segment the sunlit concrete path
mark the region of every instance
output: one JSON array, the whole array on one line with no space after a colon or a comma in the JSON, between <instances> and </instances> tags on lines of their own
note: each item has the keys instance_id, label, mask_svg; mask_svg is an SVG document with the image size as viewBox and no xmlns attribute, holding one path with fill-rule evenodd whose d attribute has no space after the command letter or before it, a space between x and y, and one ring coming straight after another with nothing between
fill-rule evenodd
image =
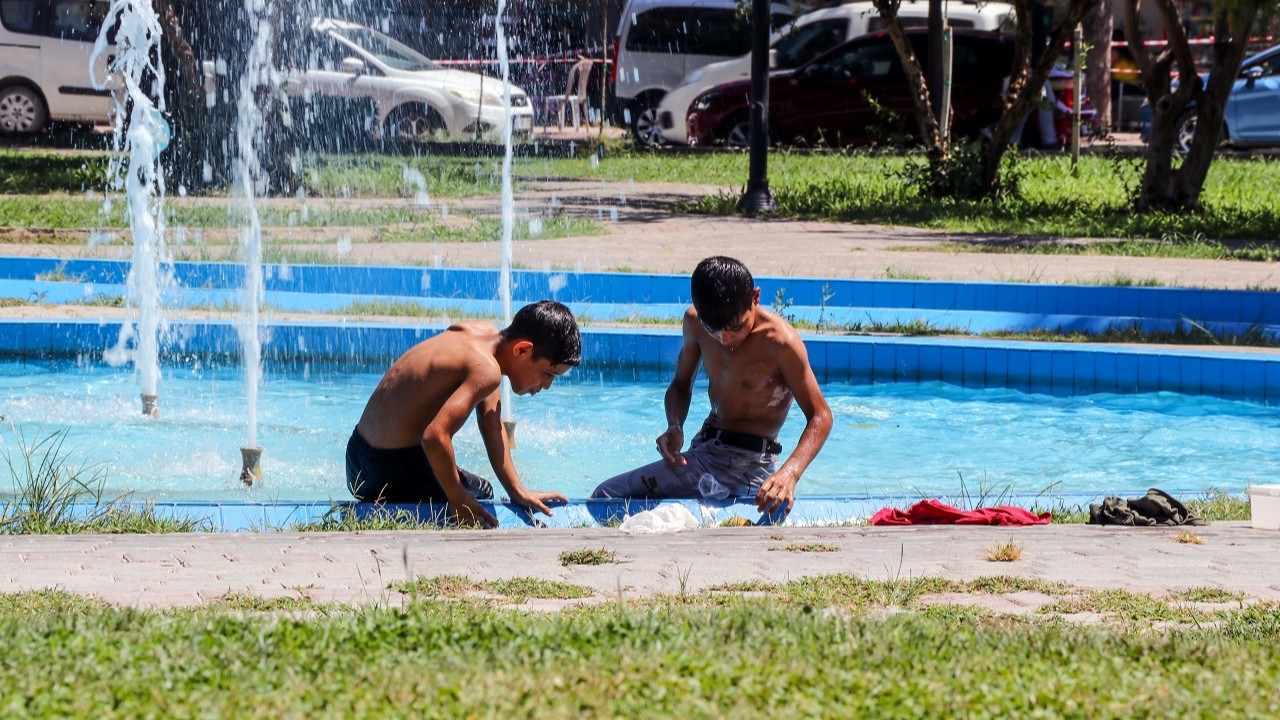
<instances>
[{"instance_id":1,"label":"sunlit concrete path","mask_svg":"<svg viewBox=\"0 0 1280 720\"><path fill-rule=\"evenodd\" d=\"M0 557L5 558L0 593L54 588L136 607L194 606L234 592L267 597L305 597L318 602L397 605L405 598L387 585L414 576L460 575L477 581L520 578L555 580L590 587L596 594L582 603L704 591L724 583L774 583L822 574L847 573L874 580L900 580L938 576L960 581L999 575L1063 582L1084 588L1115 588L1157 595L1186 588L1214 588L1247 594L1250 598L1280 600L1280 532L1255 530L1246 523L1224 522L1196 528L1129 528L1071 525L1004 528L947 526L882 528L865 526L816 528L783 527L705 528L673 534L632 536L615 529L305 533L239 533L136 535L12 536L0 539ZM1033 598L976 595L963 600L1003 612L1030 612L1038 605ZM562 566L561 552L602 548L616 552L617 563L591 566ZM1022 559L1014 562L989 562L986 551L1000 542L1012 542L1022 549ZM570 601L532 601L530 607L553 609ZM1204 544L1177 542L1184 529Z\"/></svg>"}]
</instances>

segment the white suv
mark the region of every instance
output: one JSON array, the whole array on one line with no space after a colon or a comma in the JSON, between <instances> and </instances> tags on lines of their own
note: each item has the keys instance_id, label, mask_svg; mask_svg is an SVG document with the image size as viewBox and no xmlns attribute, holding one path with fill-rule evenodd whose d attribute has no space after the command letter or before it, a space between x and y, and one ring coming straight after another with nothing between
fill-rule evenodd
<instances>
[{"instance_id":1,"label":"white suv","mask_svg":"<svg viewBox=\"0 0 1280 720\"><path fill-rule=\"evenodd\" d=\"M819 9L801 16L783 28L784 33L773 37L771 56L772 70L784 70L794 68L851 38L885 29L884 23L872 2L858 1ZM662 141L687 145L686 118L690 104L705 91L713 86L750 77L750 53L743 56L706 65L686 75L677 86L663 97L657 110L658 132ZM952 28L1013 32L1015 17L1013 6L1002 2L968 3L951 2L944 5L948 22ZM928 2L924 0L903 0L898 11L903 27L924 25L927 20Z\"/></svg>"},{"instance_id":2,"label":"white suv","mask_svg":"<svg viewBox=\"0 0 1280 720\"><path fill-rule=\"evenodd\" d=\"M305 52L306 68L291 73L285 89L289 95L312 101L318 96L327 102L355 110L372 105L369 131L375 136L400 137L419 140L495 138L501 131L503 120L503 88L501 80L476 73L446 68L385 34L360 25L333 19L314 20ZM513 135L527 137L533 129L533 110L526 92L513 85L510 90ZM345 117L357 123L363 112L348 112ZM333 116L319 118L322 122L332 123Z\"/></svg>"},{"instance_id":3,"label":"white suv","mask_svg":"<svg viewBox=\"0 0 1280 720\"><path fill-rule=\"evenodd\" d=\"M100 0L0 0L0 133L31 134L41 131L49 121L109 123L115 106L110 93L123 88L119 78L109 75L107 54L98 56L91 71L90 64L96 39L110 4ZM94 89L92 77L106 81L106 89Z\"/></svg>"},{"instance_id":4,"label":"white suv","mask_svg":"<svg viewBox=\"0 0 1280 720\"><path fill-rule=\"evenodd\" d=\"M682 77L709 63L749 53L751 45L748 18L740 11L739 0L629 0L621 16L614 47L613 80L614 92L612 114L614 121L631 128L639 144L650 144L658 140L656 109L662 97L677 85ZM793 13L785 2L771 5L772 24L776 29L789 21Z\"/></svg>"}]
</instances>

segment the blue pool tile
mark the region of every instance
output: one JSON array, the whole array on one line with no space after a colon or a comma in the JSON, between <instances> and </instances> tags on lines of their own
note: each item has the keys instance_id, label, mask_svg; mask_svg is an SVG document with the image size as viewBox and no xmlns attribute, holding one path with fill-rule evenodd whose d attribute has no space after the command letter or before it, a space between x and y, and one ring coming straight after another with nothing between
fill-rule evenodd
<instances>
[{"instance_id":1,"label":"blue pool tile","mask_svg":"<svg viewBox=\"0 0 1280 720\"><path fill-rule=\"evenodd\" d=\"M1025 391L1029 391L1031 384L1031 376L1032 354L1029 350L1021 349L1009 349L1008 354L1008 360L1007 383L1008 387Z\"/></svg>"},{"instance_id":2,"label":"blue pool tile","mask_svg":"<svg viewBox=\"0 0 1280 720\"><path fill-rule=\"evenodd\" d=\"M872 377L874 382L895 382L897 369L897 344L877 343L873 349L873 364Z\"/></svg>"},{"instance_id":3,"label":"blue pool tile","mask_svg":"<svg viewBox=\"0 0 1280 720\"><path fill-rule=\"evenodd\" d=\"M1160 355L1143 354L1137 356L1138 365L1137 380L1137 391L1148 392L1158 391L1161 387L1160 364Z\"/></svg>"},{"instance_id":4,"label":"blue pool tile","mask_svg":"<svg viewBox=\"0 0 1280 720\"><path fill-rule=\"evenodd\" d=\"M920 382L926 382L941 379L943 362L941 346L930 344L919 346L918 365L918 378Z\"/></svg>"},{"instance_id":5,"label":"blue pool tile","mask_svg":"<svg viewBox=\"0 0 1280 720\"><path fill-rule=\"evenodd\" d=\"M965 387L976 388L987 388L987 361L985 348L965 347L962 353L962 364L963 376L962 383Z\"/></svg>"},{"instance_id":6,"label":"blue pool tile","mask_svg":"<svg viewBox=\"0 0 1280 720\"><path fill-rule=\"evenodd\" d=\"M1045 348L1037 348L1030 351L1030 360L1028 370L1028 378L1033 390L1039 387L1044 391L1051 387L1053 373L1052 350Z\"/></svg>"},{"instance_id":7,"label":"blue pool tile","mask_svg":"<svg viewBox=\"0 0 1280 720\"><path fill-rule=\"evenodd\" d=\"M959 310L971 310L976 308L977 304L977 294L978 284L974 283L957 283L955 308Z\"/></svg>"},{"instance_id":8,"label":"blue pool tile","mask_svg":"<svg viewBox=\"0 0 1280 720\"><path fill-rule=\"evenodd\" d=\"M1073 365L1073 375L1074 391L1078 394L1085 394L1097 392L1096 381L1096 359L1097 353L1091 350L1079 349L1072 352L1074 356Z\"/></svg>"},{"instance_id":9,"label":"blue pool tile","mask_svg":"<svg viewBox=\"0 0 1280 720\"><path fill-rule=\"evenodd\" d=\"M964 380L964 348L952 345L944 345L941 349L940 371L939 378L944 381L957 384L962 384Z\"/></svg>"},{"instance_id":10,"label":"blue pool tile","mask_svg":"<svg viewBox=\"0 0 1280 720\"><path fill-rule=\"evenodd\" d=\"M978 309L1003 312L1015 312L1017 301L1017 286L1009 283L1001 283L992 285L991 298L991 302L988 307L982 307Z\"/></svg>"},{"instance_id":11,"label":"blue pool tile","mask_svg":"<svg viewBox=\"0 0 1280 720\"><path fill-rule=\"evenodd\" d=\"M895 350L895 381L915 383L921 381L921 348L917 345L896 345Z\"/></svg>"},{"instance_id":12,"label":"blue pool tile","mask_svg":"<svg viewBox=\"0 0 1280 720\"><path fill-rule=\"evenodd\" d=\"M1182 392L1182 360L1179 356L1167 355L1160 355L1158 369L1159 377L1159 390L1171 392Z\"/></svg>"},{"instance_id":13,"label":"blue pool tile","mask_svg":"<svg viewBox=\"0 0 1280 720\"><path fill-rule=\"evenodd\" d=\"M956 284L951 282L934 283L934 287L931 308L949 310L955 308L957 288Z\"/></svg>"},{"instance_id":14,"label":"blue pool tile","mask_svg":"<svg viewBox=\"0 0 1280 720\"><path fill-rule=\"evenodd\" d=\"M849 307L858 308L864 308L873 307L875 281L855 281L851 288L851 298L849 302Z\"/></svg>"},{"instance_id":15,"label":"blue pool tile","mask_svg":"<svg viewBox=\"0 0 1280 720\"><path fill-rule=\"evenodd\" d=\"M1203 321L1222 321L1227 319L1224 315L1223 310L1225 297L1223 291L1217 290L1207 290L1202 292L1201 299L1202 307L1201 311L1202 313L1198 320Z\"/></svg>"},{"instance_id":16,"label":"blue pool tile","mask_svg":"<svg viewBox=\"0 0 1280 720\"><path fill-rule=\"evenodd\" d=\"M873 377L874 358L873 354L876 343L854 345L850 347L849 370L849 379L864 382L871 381Z\"/></svg>"},{"instance_id":17,"label":"blue pool tile","mask_svg":"<svg viewBox=\"0 0 1280 720\"><path fill-rule=\"evenodd\" d=\"M27 332L28 324L17 322L5 322L0 324L0 351L24 357L31 346L28 341Z\"/></svg>"},{"instance_id":18,"label":"blue pool tile","mask_svg":"<svg viewBox=\"0 0 1280 720\"><path fill-rule=\"evenodd\" d=\"M1253 361L1242 363L1241 375L1243 399L1253 402L1265 402L1266 376L1266 363Z\"/></svg>"},{"instance_id":19,"label":"blue pool tile","mask_svg":"<svg viewBox=\"0 0 1280 720\"><path fill-rule=\"evenodd\" d=\"M1077 350L1052 350L1051 355L1051 387L1055 395L1067 394L1074 389L1074 377L1075 357Z\"/></svg>"},{"instance_id":20,"label":"blue pool tile","mask_svg":"<svg viewBox=\"0 0 1280 720\"><path fill-rule=\"evenodd\" d=\"M848 379L850 370L851 344L845 341L833 341L823 343L826 347L826 354L827 374L831 381L842 382Z\"/></svg>"},{"instance_id":21,"label":"blue pool tile","mask_svg":"<svg viewBox=\"0 0 1280 720\"><path fill-rule=\"evenodd\" d=\"M1138 356L1130 353L1120 352L1116 354L1116 387L1118 392L1133 392L1137 390L1139 385L1139 369Z\"/></svg>"},{"instance_id":22,"label":"blue pool tile","mask_svg":"<svg viewBox=\"0 0 1280 720\"><path fill-rule=\"evenodd\" d=\"M1008 350L1000 347L987 348L985 355L985 375L987 387L1005 387L1008 382Z\"/></svg>"},{"instance_id":23,"label":"blue pool tile","mask_svg":"<svg viewBox=\"0 0 1280 720\"><path fill-rule=\"evenodd\" d=\"M1250 361L1237 358L1231 358L1223 361L1224 368L1222 375L1222 391L1220 397L1231 400L1242 400L1245 395L1244 378L1242 366Z\"/></svg>"},{"instance_id":24,"label":"blue pool tile","mask_svg":"<svg viewBox=\"0 0 1280 720\"><path fill-rule=\"evenodd\" d=\"M1119 390L1117 370L1117 355L1114 351L1102 350L1094 353L1094 364L1095 368L1094 383L1095 392L1102 392L1111 393Z\"/></svg>"},{"instance_id":25,"label":"blue pool tile","mask_svg":"<svg viewBox=\"0 0 1280 720\"><path fill-rule=\"evenodd\" d=\"M1221 358L1203 358L1201 366L1201 393L1221 398L1225 384L1224 371L1226 366Z\"/></svg>"},{"instance_id":26,"label":"blue pool tile","mask_svg":"<svg viewBox=\"0 0 1280 720\"><path fill-rule=\"evenodd\" d=\"M1202 385L1202 358L1191 356L1172 358L1180 363L1180 384L1177 391L1186 394L1200 394Z\"/></svg>"},{"instance_id":27,"label":"blue pool tile","mask_svg":"<svg viewBox=\"0 0 1280 720\"><path fill-rule=\"evenodd\" d=\"M1280 405L1280 363L1273 360L1268 360L1265 364L1265 391L1264 396L1266 403L1274 405Z\"/></svg>"}]
</instances>

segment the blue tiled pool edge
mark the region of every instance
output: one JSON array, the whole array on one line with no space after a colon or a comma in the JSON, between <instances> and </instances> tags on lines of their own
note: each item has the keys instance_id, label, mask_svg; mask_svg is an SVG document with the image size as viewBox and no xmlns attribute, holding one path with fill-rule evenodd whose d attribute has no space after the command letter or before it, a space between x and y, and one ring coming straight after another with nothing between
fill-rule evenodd
<instances>
[{"instance_id":1,"label":"blue tiled pool edge","mask_svg":"<svg viewBox=\"0 0 1280 720\"><path fill-rule=\"evenodd\" d=\"M1259 352L1221 352L1165 346L1156 347L1008 341L963 338L803 335L819 382L902 383L941 381L973 388L996 387L1062 396L1098 393L1170 392L1280 405L1280 354ZM356 362L379 370L406 349L443 329L439 324L293 323L266 326L263 353L267 364L304 362L349 366ZM663 380L669 375L680 348L678 329L586 328L583 332L584 369L598 369L623 378ZM78 320L0 320L0 355L23 360L94 355L117 342L120 323ZM163 351L168 359L212 354L233 357L240 351L235 324L224 322L172 323Z\"/></svg>"},{"instance_id":2,"label":"blue tiled pool edge","mask_svg":"<svg viewBox=\"0 0 1280 720\"><path fill-rule=\"evenodd\" d=\"M740 518L754 525L821 526L864 525L872 514L884 507L904 507L921 498L834 496L799 496L791 513L762 514L750 500L574 499L552 507L554 516L535 514L518 505L484 500L480 503L497 518L502 528L573 528L615 526L630 515L664 505L683 505L703 527L718 526L732 518ZM447 508L431 503L378 505L348 501L310 502L171 502L117 503L114 508L154 512L157 518L195 521L197 529L218 532L269 532L314 529L326 519L336 520L344 516L362 520L381 517L416 519L443 526ZM1002 499L1002 503L1026 508L1045 504L1046 498L1016 496ZM1099 501L1099 496L1052 497L1051 502L1067 507ZM82 503L71 508L75 517L88 518L104 507Z\"/></svg>"}]
</instances>

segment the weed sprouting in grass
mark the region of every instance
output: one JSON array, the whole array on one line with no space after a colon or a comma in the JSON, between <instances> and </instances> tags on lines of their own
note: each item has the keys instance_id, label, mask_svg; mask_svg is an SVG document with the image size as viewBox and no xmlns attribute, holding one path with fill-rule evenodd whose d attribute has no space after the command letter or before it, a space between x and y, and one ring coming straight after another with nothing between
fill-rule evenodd
<instances>
[{"instance_id":1,"label":"weed sprouting in grass","mask_svg":"<svg viewBox=\"0 0 1280 720\"><path fill-rule=\"evenodd\" d=\"M570 583L536 578L511 578L511 579L488 581L479 584L487 592L505 596L514 603L522 603L531 598L540 599L575 599L589 597L596 593L590 588Z\"/></svg>"},{"instance_id":2,"label":"weed sprouting in grass","mask_svg":"<svg viewBox=\"0 0 1280 720\"><path fill-rule=\"evenodd\" d=\"M1020 560L1023 554L1023 548L1012 540L1007 541L1001 541L986 549L986 560L993 562L1012 562Z\"/></svg>"},{"instance_id":3,"label":"weed sprouting in grass","mask_svg":"<svg viewBox=\"0 0 1280 720\"><path fill-rule=\"evenodd\" d=\"M388 585L388 589L405 594L426 597L435 597L456 598L463 597L468 593L480 589L480 584L466 577L453 575L442 575L430 577L417 577L408 581L397 581Z\"/></svg>"},{"instance_id":4,"label":"weed sprouting in grass","mask_svg":"<svg viewBox=\"0 0 1280 720\"><path fill-rule=\"evenodd\" d=\"M1251 505L1247 495L1243 498L1220 489L1208 489L1199 498L1193 498L1183 501L1190 511L1207 521L1238 521L1251 519Z\"/></svg>"},{"instance_id":5,"label":"weed sprouting in grass","mask_svg":"<svg viewBox=\"0 0 1280 720\"><path fill-rule=\"evenodd\" d=\"M69 451L63 446L69 430L61 429L45 434L39 429L29 440L21 428L11 425L16 447L16 455L6 448L3 454L13 482L15 498L6 502L0 514L0 531L17 534L46 534L55 532L80 519L74 511L78 503L88 503L94 506L100 505L107 472L102 465L72 466Z\"/></svg>"},{"instance_id":6,"label":"weed sprouting in grass","mask_svg":"<svg viewBox=\"0 0 1280 720\"><path fill-rule=\"evenodd\" d=\"M618 563L616 551L600 548L587 548L576 550L567 550L559 553L558 560L562 566L581 565L597 565Z\"/></svg>"},{"instance_id":7,"label":"weed sprouting in grass","mask_svg":"<svg viewBox=\"0 0 1280 720\"><path fill-rule=\"evenodd\" d=\"M840 548L832 545L820 543L794 543L786 545L769 547L768 550L773 551L799 552L810 553L839 552Z\"/></svg>"},{"instance_id":8,"label":"weed sprouting in grass","mask_svg":"<svg viewBox=\"0 0 1280 720\"><path fill-rule=\"evenodd\" d=\"M1214 587L1194 587L1170 592L1167 596L1170 599L1188 602L1207 603L1221 603L1242 602L1248 597L1243 593L1235 591L1230 591Z\"/></svg>"},{"instance_id":9,"label":"weed sprouting in grass","mask_svg":"<svg viewBox=\"0 0 1280 720\"><path fill-rule=\"evenodd\" d=\"M754 527L754 523L750 520L744 517L738 516L732 516L722 521L719 525L721 527Z\"/></svg>"}]
</instances>

